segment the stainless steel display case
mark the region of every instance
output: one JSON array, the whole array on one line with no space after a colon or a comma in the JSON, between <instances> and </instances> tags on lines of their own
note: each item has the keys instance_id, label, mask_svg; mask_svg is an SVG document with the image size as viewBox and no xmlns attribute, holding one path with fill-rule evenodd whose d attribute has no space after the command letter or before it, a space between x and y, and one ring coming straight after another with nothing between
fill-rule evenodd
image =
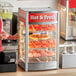
<instances>
[{"instance_id":1,"label":"stainless steel display case","mask_svg":"<svg viewBox=\"0 0 76 76\"><path fill-rule=\"evenodd\" d=\"M76 0L58 0L58 9L60 10L61 14L61 20L60 29L60 33L61 37L65 39L66 40L75 40L76 38L76 32L75 34L76 26Z\"/></svg>"},{"instance_id":2,"label":"stainless steel display case","mask_svg":"<svg viewBox=\"0 0 76 76\"><path fill-rule=\"evenodd\" d=\"M19 56L18 63L25 71L32 70L42 70L57 69L59 68L59 52L58 54L59 48L59 11L55 10L53 10L50 8L40 8L22 9L20 7L19 11L18 26L18 36L19 34L18 38L19 36L18 42L18 46Z\"/></svg>"}]
</instances>

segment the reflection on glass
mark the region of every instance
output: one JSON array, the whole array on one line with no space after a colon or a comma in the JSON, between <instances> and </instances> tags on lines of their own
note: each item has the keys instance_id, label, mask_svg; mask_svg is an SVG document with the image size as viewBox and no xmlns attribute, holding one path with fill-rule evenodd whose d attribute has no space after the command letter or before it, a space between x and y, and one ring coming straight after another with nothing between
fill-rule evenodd
<instances>
[{"instance_id":1,"label":"reflection on glass","mask_svg":"<svg viewBox=\"0 0 76 76\"><path fill-rule=\"evenodd\" d=\"M29 27L29 51L28 55L29 59L29 63L36 63L43 62L56 61L57 46L56 43L57 40L56 39L57 35L56 37L57 33L57 30L56 32L57 28L57 24L42 25L34 25L30 24ZM21 60L22 58L25 62L25 36L26 32L25 34L25 28L24 23L20 21L20 24L19 29L20 27L19 34L20 32L19 37L20 41L19 39L20 48L19 46L20 50L20 54Z\"/></svg>"}]
</instances>

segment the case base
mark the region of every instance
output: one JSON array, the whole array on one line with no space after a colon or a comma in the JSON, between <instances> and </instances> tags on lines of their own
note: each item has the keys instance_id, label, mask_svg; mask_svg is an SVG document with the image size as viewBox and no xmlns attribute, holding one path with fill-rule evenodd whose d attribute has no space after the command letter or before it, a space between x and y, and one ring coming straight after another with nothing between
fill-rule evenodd
<instances>
[{"instance_id":1,"label":"case base","mask_svg":"<svg viewBox=\"0 0 76 76\"><path fill-rule=\"evenodd\" d=\"M55 61L53 62L48 62L36 63L28 63L28 71L38 71L51 70L58 69L57 64L57 62ZM26 66L25 68L25 62L23 62L23 61L19 59L18 61L18 65L25 71L27 70L25 70Z\"/></svg>"},{"instance_id":2,"label":"case base","mask_svg":"<svg viewBox=\"0 0 76 76\"><path fill-rule=\"evenodd\" d=\"M17 64L0 64L0 73L3 72L16 72L17 70Z\"/></svg>"}]
</instances>

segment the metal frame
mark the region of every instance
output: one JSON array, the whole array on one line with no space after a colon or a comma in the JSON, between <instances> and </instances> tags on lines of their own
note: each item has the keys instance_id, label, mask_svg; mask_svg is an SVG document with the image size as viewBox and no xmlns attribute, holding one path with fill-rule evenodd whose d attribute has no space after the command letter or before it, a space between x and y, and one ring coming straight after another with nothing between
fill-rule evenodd
<instances>
[{"instance_id":1,"label":"metal frame","mask_svg":"<svg viewBox=\"0 0 76 76\"><path fill-rule=\"evenodd\" d=\"M60 27L60 12L58 12L58 22L57 35L57 40L58 38L57 42L58 40L57 45L57 69L59 69L59 48L60 36L60 29L59 31Z\"/></svg>"},{"instance_id":2,"label":"metal frame","mask_svg":"<svg viewBox=\"0 0 76 76\"><path fill-rule=\"evenodd\" d=\"M25 19L26 25L26 32L25 45L25 51L26 49L25 54L26 52L25 57L25 61L23 61L19 59L18 63L19 62L18 64L27 72L29 70L45 70L54 69L58 69L59 67L59 34L60 30L59 32L59 27L60 23L59 25L60 20L59 11L54 11L57 12L58 18L58 20L57 25L58 23L57 28L57 51L56 49L57 53L57 61L53 62L53 63L49 61L50 62L45 63L47 62L35 63L29 63L28 60L29 60L28 55L29 47L28 49L29 37L29 29L28 31L29 27L28 24L29 26L29 20L28 22L29 18L28 20L29 11L26 11L26 21ZM51 11L49 9L50 14L51 13L52 9ZM45 10L44 13L46 12ZM48 23L47 22L47 24L48 24ZM49 24L50 24L50 23L49 22Z\"/></svg>"},{"instance_id":3,"label":"metal frame","mask_svg":"<svg viewBox=\"0 0 76 76\"><path fill-rule=\"evenodd\" d=\"M66 31L65 33L66 33L65 39L68 40L68 33L67 30L68 32L68 28L69 22L68 24L68 19L69 7L69 2L70 1L66 0L66 29L65 27Z\"/></svg>"},{"instance_id":4,"label":"metal frame","mask_svg":"<svg viewBox=\"0 0 76 76\"><path fill-rule=\"evenodd\" d=\"M66 8L65 6L66 10L66 13L65 11L66 15L66 20L64 30L65 28L65 35L61 34L60 34L63 39L68 40L68 18L69 6L69 2L68 1L70 0L66 0ZM63 6L63 5L60 4L60 6ZM63 27L59 28L62 29L62 28ZM62 7L60 7L60 8L61 8ZM61 26L62 26L62 25L61 24Z\"/></svg>"},{"instance_id":5,"label":"metal frame","mask_svg":"<svg viewBox=\"0 0 76 76\"><path fill-rule=\"evenodd\" d=\"M28 71L28 59L29 61L28 55L29 47L28 49L29 37L29 30L27 29L29 29L28 16L28 12L26 12L26 21L25 19L26 25L26 31L25 44L25 71Z\"/></svg>"}]
</instances>

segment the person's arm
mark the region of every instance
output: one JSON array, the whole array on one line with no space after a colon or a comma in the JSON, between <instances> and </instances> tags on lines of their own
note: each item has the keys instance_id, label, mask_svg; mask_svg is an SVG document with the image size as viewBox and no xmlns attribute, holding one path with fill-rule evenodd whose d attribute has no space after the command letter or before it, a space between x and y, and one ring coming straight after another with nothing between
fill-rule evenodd
<instances>
[{"instance_id":1,"label":"person's arm","mask_svg":"<svg viewBox=\"0 0 76 76\"><path fill-rule=\"evenodd\" d=\"M11 40L17 40L18 38L18 34L17 33L14 35L13 36L9 34L3 30L2 31L0 35L0 40L10 39Z\"/></svg>"},{"instance_id":2,"label":"person's arm","mask_svg":"<svg viewBox=\"0 0 76 76\"><path fill-rule=\"evenodd\" d=\"M3 30L2 29L0 36L0 40L4 40L8 38L10 35Z\"/></svg>"},{"instance_id":3,"label":"person's arm","mask_svg":"<svg viewBox=\"0 0 76 76\"><path fill-rule=\"evenodd\" d=\"M19 39L18 38L18 33L14 34L13 36L9 36L8 39L15 40Z\"/></svg>"}]
</instances>

